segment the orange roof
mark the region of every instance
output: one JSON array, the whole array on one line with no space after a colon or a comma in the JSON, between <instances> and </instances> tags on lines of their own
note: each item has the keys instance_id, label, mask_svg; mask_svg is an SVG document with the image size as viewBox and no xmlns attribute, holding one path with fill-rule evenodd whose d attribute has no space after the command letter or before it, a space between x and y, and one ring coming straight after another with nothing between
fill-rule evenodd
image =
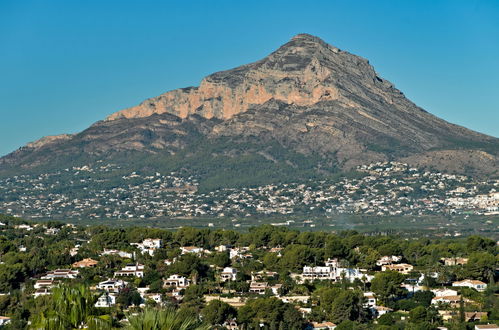
<instances>
[{"instance_id":1,"label":"orange roof","mask_svg":"<svg viewBox=\"0 0 499 330\"><path fill-rule=\"evenodd\" d=\"M98 261L94 260L90 258L87 258L73 264L73 267L80 268L86 267L90 267L94 266L98 264Z\"/></svg>"}]
</instances>

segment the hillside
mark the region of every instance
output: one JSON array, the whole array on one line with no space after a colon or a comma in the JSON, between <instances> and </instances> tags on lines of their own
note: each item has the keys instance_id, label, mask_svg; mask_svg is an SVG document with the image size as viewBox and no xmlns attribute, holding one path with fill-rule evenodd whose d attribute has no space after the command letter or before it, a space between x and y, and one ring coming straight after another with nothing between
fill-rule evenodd
<instances>
[{"instance_id":1,"label":"hillside","mask_svg":"<svg viewBox=\"0 0 499 330\"><path fill-rule=\"evenodd\" d=\"M383 161L401 161L412 165L468 175L496 177L499 166L499 139L481 134L447 122L432 115L414 104L389 82L379 76L367 60L334 47L311 35L300 34L260 61L210 75L203 79L200 86L178 89L147 100L137 106L114 113L78 134L49 137L30 144L0 159L0 173L3 177L23 173L37 173L100 161L117 163L128 169L148 171L175 171L181 169L199 177L202 182L223 181L222 186L241 186L288 180L292 178L311 178L328 176L335 173L349 171L359 165Z\"/></svg>"}]
</instances>

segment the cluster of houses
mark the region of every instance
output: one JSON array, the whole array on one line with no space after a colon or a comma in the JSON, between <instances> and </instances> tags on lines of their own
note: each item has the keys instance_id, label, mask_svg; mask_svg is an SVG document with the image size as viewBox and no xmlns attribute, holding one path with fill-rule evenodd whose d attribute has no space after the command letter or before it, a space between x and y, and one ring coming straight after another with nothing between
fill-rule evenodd
<instances>
[{"instance_id":1,"label":"cluster of houses","mask_svg":"<svg viewBox=\"0 0 499 330\"><path fill-rule=\"evenodd\" d=\"M217 294L205 295L205 301L219 299L237 307L244 305L247 298L257 295L273 295L284 302L296 304L301 303L297 308L306 317L311 311L311 307L303 307L303 303L308 305L312 298L308 295L285 295L281 290L283 284L279 282L278 273L266 270L251 273L251 278L247 281L249 286L246 292L232 292L232 297ZM431 289L422 285L426 276L421 274L417 278L401 285L410 292L429 290L434 294L431 304L437 307L442 319L448 320L456 316L456 307L463 303L472 305L473 301L460 295L460 288L465 287L482 292L487 289L487 283L473 279L467 279L456 281L445 287ZM301 272L290 274L291 278L298 283L321 281L337 282L342 281L352 282L357 281L368 283L375 277L373 271L345 266L340 259L326 259L322 266L310 265L303 266ZM114 277L105 279L92 288L101 294L94 306L100 308L108 308L116 305L117 295L136 279L144 277L145 266L136 262L127 264L123 268L114 270ZM58 269L48 272L34 283L34 297L50 294L53 287L57 286L60 281L74 279L80 276L80 269L97 266L100 262L91 258L86 258L72 264L71 269ZM217 251L227 252L231 260L238 259L252 258L252 252L249 247L232 247L221 245L211 251L196 246L184 246L180 248L181 255L191 253L202 257ZM177 274L172 274L162 279L162 283L170 299L182 300L184 290L197 281L195 278L190 278ZM403 257L391 255L379 258L375 263L381 271L394 271L403 274L416 274L412 265L403 262ZM379 304L375 292L364 292L364 307L370 309L373 315L380 316L394 310ZM237 267L223 267L216 270L216 277L220 284L234 282L239 280ZM154 255L156 250L162 247L162 241L158 239L145 239L141 243L131 243L144 255ZM148 287L139 287L137 289L143 303L149 300L162 305L164 298L160 293L148 292ZM136 254L124 251L104 249L100 256L114 255L127 259L134 259ZM441 262L447 266L465 265L469 261L465 258L442 258ZM337 326L330 322L312 323L308 326L312 329L333 329ZM466 314L467 320L481 320L486 313L477 312ZM227 320L227 325L237 330L237 320ZM266 249L280 257L281 248ZM176 260L164 260L165 265L171 265ZM437 273L425 275L436 277Z\"/></svg>"},{"instance_id":2,"label":"cluster of houses","mask_svg":"<svg viewBox=\"0 0 499 330\"><path fill-rule=\"evenodd\" d=\"M470 177L422 170L398 162L381 162L357 167L365 175L359 178L346 178L337 182L321 181L308 184L286 183L249 188L233 189L222 189L204 193L197 192L198 181L191 176L184 176L179 173L161 174L139 174L135 172L120 178L124 185L108 190L93 187L100 187L100 179L90 174L116 171L120 168L111 164L105 165L76 167L59 172L36 176L24 175L0 180L0 193L4 197L0 202L0 208L10 214L28 218L49 218L96 219L151 218L189 216L212 216L217 217L230 216L295 214L303 211L327 214L356 213L379 215L463 214L468 213L493 215L499 213L499 180L479 181ZM76 181L86 184L88 188L81 192L83 197L76 199L52 190L63 186L68 180L56 180L60 176L69 175Z\"/></svg>"}]
</instances>

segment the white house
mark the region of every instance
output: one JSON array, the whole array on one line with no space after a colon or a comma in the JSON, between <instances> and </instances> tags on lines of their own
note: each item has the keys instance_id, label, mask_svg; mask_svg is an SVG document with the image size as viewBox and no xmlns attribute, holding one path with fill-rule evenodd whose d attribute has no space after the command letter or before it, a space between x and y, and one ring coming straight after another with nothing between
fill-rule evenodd
<instances>
[{"instance_id":1,"label":"white house","mask_svg":"<svg viewBox=\"0 0 499 330\"><path fill-rule=\"evenodd\" d=\"M435 296L435 297L452 296L456 296L458 295L458 291L452 289L444 288L441 288L437 289L432 289L431 292L433 292Z\"/></svg>"},{"instance_id":2,"label":"white house","mask_svg":"<svg viewBox=\"0 0 499 330\"><path fill-rule=\"evenodd\" d=\"M100 308L108 308L114 306L116 303L116 296L112 294L104 293L104 294L100 296L94 306Z\"/></svg>"},{"instance_id":3,"label":"white house","mask_svg":"<svg viewBox=\"0 0 499 330\"><path fill-rule=\"evenodd\" d=\"M393 309L383 306L375 306L374 309L376 316L379 317L385 314L393 311Z\"/></svg>"},{"instance_id":4,"label":"white house","mask_svg":"<svg viewBox=\"0 0 499 330\"><path fill-rule=\"evenodd\" d=\"M37 289L47 288L48 289L52 288L55 284L54 280L50 279L52 280L37 280L34 285L34 288Z\"/></svg>"},{"instance_id":5,"label":"white house","mask_svg":"<svg viewBox=\"0 0 499 330\"><path fill-rule=\"evenodd\" d=\"M449 296L443 296L435 297L431 300L431 304L435 305L442 304L451 304L449 305L455 306L459 304L461 300L462 297L458 295L453 295ZM463 299L463 301L467 301L467 299Z\"/></svg>"},{"instance_id":6,"label":"white house","mask_svg":"<svg viewBox=\"0 0 499 330\"><path fill-rule=\"evenodd\" d=\"M266 282L251 282L250 285L249 289L249 293L262 294L264 294L266 289L268 288L268 283Z\"/></svg>"},{"instance_id":7,"label":"white house","mask_svg":"<svg viewBox=\"0 0 499 330\"><path fill-rule=\"evenodd\" d=\"M100 282L96 287L97 289L104 290L104 291L117 293L124 288L125 288L128 283L122 280L114 279L109 279L106 281Z\"/></svg>"},{"instance_id":8,"label":"white house","mask_svg":"<svg viewBox=\"0 0 499 330\"><path fill-rule=\"evenodd\" d=\"M367 308L374 308L376 305L377 301L375 297L373 292L365 292L364 295L365 300L364 307Z\"/></svg>"},{"instance_id":9,"label":"white house","mask_svg":"<svg viewBox=\"0 0 499 330\"><path fill-rule=\"evenodd\" d=\"M141 296L144 301L151 300L158 304L161 304L162 302L161 294L157 293L141 293ZM141 306L142 308L142 305Z\"/></svg>"},{"instance_id":10,"label":"white house","mask_svg":"<svg viewBox=\"0 0 499 330\"><path fill-rule=\"evenodd\" d=\"M377 260L376 263L377 266L381 266L395 263L399 262L403 259L402 258L401 256L395 256L391 255L393 256L384 256Z\"/></svg>"},{"instance_id":11,"label":"white house","mask_svg":"<svg viewBox=\"0 0 499 330\"><path fill-rule=\"evenodd\" d=\"M181 254L193 253L199 255L200 255L203 253L204 249L199 247L191 246L180 247L181 250Z\"/></svg>"},{"instance_id":12,"label":"white house","mask_svg":"<svg viewBox=\"0 0 499 330\"><path fill-rule=\"evenodd\" d=\"M127 265L120 271L115 272L114 276L116 277L123 276L132 276L142 278L144 275L144 265L138 264L131 264Z\"/></svg>"},{"instance_id":13,"label":"white house","mask_svg":"<svg viewBox=\"0 0 499 330\"><path fill-rule=\"evenodd\" d=\"M237 276L237 269L230 267L225 267L221 273L220 276L221 281L224 282L229 281L227 280L234 281L235 281Z\"/></svg>"},{"instance_id":14,"label":"white house","mask_svg":"<svg viewBox=\"0 0 499 330\"><path fill-rule=\"evenodd\" d=\"M455 282L452 283L452 286L457 287L466 287L475 289L478 291L483 291L487 288L487 284L481 281L477 280L466 279L466 280L459 281Z\"/></svg>"},{"instance_id":15,"label":"white house","mask_svg":"<svg viewBox=\"0 0 499 330\"><path fill-rule=\"evenodd\" d=\"M135 246L140 250L142 254L146 254L146 253L152 256L154 255L155 251L156 250L162 247L162 240L160 239L151 239L149 238L140 243L129 243L134 246Z\"/></svg>"},{"instance_id":16,"label":"white house","mask_svg":"<svg viewBox=\"0 0 499 330\"><path fill-rule=\"evenodd\" d=\"M46 295L50 295L51 293L50 289L48 288L39 288L41 289L37 289L33 295L36 298L40 296Z\"/></svg>"},{"instance_id":17,"label":"white house","mask_svg":"<svg viewBox=\"0 0 499 330\"><path fill-rule=\"evenodd\" d=\"M78 270L62 269L58 269L56 270L47 272L47 274L46 275L41 277L41 279L45 280L60 279L73 279L77 277L79 273Z\"/></svg>"},{"instance_id":18,"label":"white house","mask_svg":"<svg viewBox=\"0 0 499 330\"><path fill-rule=\"evenodd\" d=\"M0 326L1 326L5 325L11 322L11 318L6 316L0 316Z\"/></svg>"},{"instance_id":19,"label":"white house","mask_svg":"<svg viewBox=\"0 0 499 330\"><path fill-rule=\"evenodd\" d=\"M174 274L175 275L171 275L166 279L164 280L163 285L165 287L169 287L184 288L189 286L190 285L190 281L185 277L180 275Z\"/></svg>"},{"instance_id":20,"label":"white house","mask_svg":"<svg viewBox=\"0 0 499 330\"><path fill-rule=\"evenodd\" d=\"M133 258L133 254L128 252L118 250L108 249L104 249L104 250L101 254L101 256L106 255L115 255L119 256L123 258Z\"/></svg>"},{"instance_id":21,"label":"white house","mask_svg":"<svg viewBox=\"0 0 499 330\"><path fill-rule=\"evenodd\" d=\"M372 276L362 273L359 269L338 267L336 266L317 266L313 267L309 266L304 266L303 271L301 275L301 283L305 280L325 280L338 281L344 278L349 281L354 281L356 278L361 280L364 278L368 281L372 280Z\"/></svg>"}]
</instances>

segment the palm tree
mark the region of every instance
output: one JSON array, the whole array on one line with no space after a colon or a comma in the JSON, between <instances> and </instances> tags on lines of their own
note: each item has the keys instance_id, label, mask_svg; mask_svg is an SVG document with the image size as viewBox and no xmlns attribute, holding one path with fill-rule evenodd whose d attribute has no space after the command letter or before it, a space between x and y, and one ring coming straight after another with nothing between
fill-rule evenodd
<instances>
[{"instance_id":1,"label":"palm tree","mask_svg":"<svg viewBox=\"0 0 499 330\"><path fill-rule=\"evenodd\" d=\"M91 293L88 287L80 285L75 287L65 286L58 287L53 289L52 294L51 304L49 308L43 312L35 315L30 328L32 329L57 330L61 330L85 328L90 329L106 329L110 328L110 324L109 315L99 316L94 315L94 306L97 296Z\"/></svg>"},{"instance_id":2,"label":"palm tree","mask_svg":"<svg viewBox=\"0 0 499 330\"><path fill-rule=\"evenodd\" d=\"M129 314L128 317L129 324L126 328L126 330L206 330L210 329L208 325L203 325L195 316L180 312L171 306L163 309L147 308L143 311L137 314Z\"/></svg>"}]
</instances>

